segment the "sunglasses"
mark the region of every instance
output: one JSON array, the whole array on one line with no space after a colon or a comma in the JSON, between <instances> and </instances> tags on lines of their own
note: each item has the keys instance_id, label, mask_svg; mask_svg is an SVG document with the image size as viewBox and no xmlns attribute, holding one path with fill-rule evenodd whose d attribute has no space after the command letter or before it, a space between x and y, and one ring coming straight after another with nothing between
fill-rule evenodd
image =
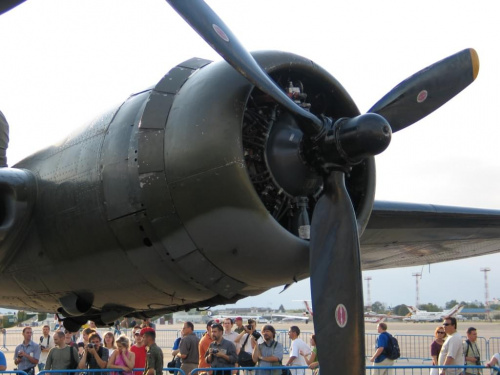
<instances>
[{"instance_id":1,"label":"sunglasses","mask_svg":"<svg viewBox=\"0 0 500 375\"><path fill-rule=\"evenodd\" d=\"M441 325L445 326L449 326L453 324L449 323L444 323Z\"/></svg>"},{"instance_id":2,"label":"sunglasses","mask_svg":"<svg viewBox=\"0 0 500 375\"><path fill-rule=\"evenodd\" d=\"M135 333L134 336L140 336L140 333Z\"/></svg>"},{"instance_id":3,"label":"sunglasses","mask_svg":"<svg viewBox=\"0 0 500 375\"><path fill-rule=\"evenodd\" d=\"M443 332L441 331L436 332L439 334L445 334L444 330Z\"/></svg>"}]
</instances>

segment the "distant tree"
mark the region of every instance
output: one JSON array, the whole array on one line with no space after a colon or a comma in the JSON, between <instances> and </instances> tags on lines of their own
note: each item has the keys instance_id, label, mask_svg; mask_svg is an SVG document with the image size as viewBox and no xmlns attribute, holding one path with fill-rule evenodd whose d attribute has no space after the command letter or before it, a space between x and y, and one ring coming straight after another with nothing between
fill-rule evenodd
<instances>
[{"instance_id":1,"label":"distant tree","mask_svg":"<svg viewBox=\"0 0 500 375\"><path fill-rule=\"evenodd\" d=\"M278 311L281 313L285 313L286 311L282 303L279 307Z\"/></svg>"},{"instance_id":2,"label":"distant tree","mask_svg":"<svg viewBox=\"0 0 500 375\"><path fill-rule=\"evenodd\" d=\"M458 301L456 300L451 300L447 302L446 301L445 308L448 309L449 309L453 307L458 304Z\"/></svg>"},{"instance_id":3,"label":"distant tree","mask_svg":"<svg viewBox=\"0 0 500 375\"><path fill-rule=\"evenodd\" d=\"M437 312L442 310L441 308L436 305L432 303L428 303L426 304L422 304L418 306L419 309L424 310L430 312Z\"/></svg>"},{"instance_id":4,"label":"distant tree","mask_svg":"<svg viewBox=\"0 0 500 375\"><path fill-rule=\"evenodd\" d=\"M408 314L409 312L409 311L406 304L402 304L394 307L392 313L395 315L403 316Z\"/></svg>"},{"instance_id":5,"label":"distant tree","mask_svg":"<svg viewBox=\"0 0 500 375\"><path fill-rule=\"evenodd\" d=\"M38 321L41 322L47 319L47 313L39 313L38 316Z\"/></svg>"},{"instance_id":6,"label":"distant tree","mask_svg":"<svg viewBox=\"0 0 500 375\"><path fill-rule=\"evenodd\" d=\"M20 323L26 320L27 319L27 315L25 311L21 310L19 311L18 311L17 315L17 319L18 323Z\"/></svg>"},{"instance_id":7,"label":"distant tree","mask_svg":"<svg viewBox=\"0 0 500 375\"><path fill-rule=\"evenodd\" d=\"M377 313L382 313L386 312L386 306L381 302L377 301L373 303L371 307L372 307L372 311L373 311Z\"/></svg>"}]
</instances>

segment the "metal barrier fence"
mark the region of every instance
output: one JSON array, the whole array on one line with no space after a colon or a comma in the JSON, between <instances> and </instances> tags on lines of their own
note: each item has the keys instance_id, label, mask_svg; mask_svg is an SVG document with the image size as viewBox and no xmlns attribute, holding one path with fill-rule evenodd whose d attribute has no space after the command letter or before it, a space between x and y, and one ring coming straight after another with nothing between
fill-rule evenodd
<instances>
[{"instance_id":1,"label":"metal barrier fence","mask_svg":"<svg viewBox=\"0 0 500 375\"><path fill-rule=\"evenodd\" d=\"M399 343L402 359L409 359L427 361L431 360L430 355L430 346L435 337L431 335L416 335L396 334L395 336ZM481 355L483 361L490 359L493 354L500 352L500 337L492 337L488 340L483 337L478 337L477 342ZM20 344L22 340L22 329L9 330L4 334L0 334L0 349L4 351L14 350L16 346ZM171 349L175 341L181 335L179 330L160 329L156 331L156 342L158 346L164 350ZM284 350L284 354L289 354L291 343L287 330L276 330L276 340L283 345ZM370 333L365 333L365 340L366 356L371 356L374 350L376 341L378 334ZM301 332L301 338L308 344L312 332ZM33 337L33 341L38 342L41 334L41 330L38 332L34 330ZM122 333L131 338L132 329L122 329ZM194 330L195 334L201 338L205 331L203 330ZM97 331L102 335L109 330L101 329ZM462 337L464 341L467 337Z\"/></svg>"},{"instance_id":2,"label":"metal barrier fence","mask_svg":"<svg viewBox=\"0 0 500 375\"><path fill-rule=\"evenodd\" d=\"M434 366L424 365L419 366L415 365L401 366L366 366L365 375L375 375L381 370L387 369L389 375L428 375L431 369L435 368ZM463 371L469 369L471 374L474 370L481 370L483 375L487 375L489 370L491 373L500 371L500 368L496 367L491 368L484 366L442 366L441 369L445 368L448 370L455 370L457 375L461 374ZM163 368L163 375L167 375L171 372L176 374L187 375L196 375L201 371L206 372L207 368L198 368L193 370L190 374L186 374L183 370L176 368ZM299 369L304 369L307 375L311 370L304 366L274 366L272 367L258 367L259 370ZM55 374L59 375L69 373L81 373L83 369L69 370L61 370L47 370L41 371L36 375ZM123 372L123 370L117 369L84 369L85 373L90 374L94 373ZM217 371L232 370L254 370L258 368L254 367L228 367L226 368L218 368ZM27 372L14 370L15 371L0 371L0 375L7 374L12 374L27 375ZM134 371L138 371L143 369L134 369Z\"/></svg>"},{"instance_id":3,"label":"metal barrier fence","mask_svg":"<svg viewBox=\"0 0 500 375\"><path fill-rule=\"evenodd\" d=\"M489 354L488 359L495 354L500 352L500 337L491 337L488 341L488 350Z\"/></svg>"}]
</instances>

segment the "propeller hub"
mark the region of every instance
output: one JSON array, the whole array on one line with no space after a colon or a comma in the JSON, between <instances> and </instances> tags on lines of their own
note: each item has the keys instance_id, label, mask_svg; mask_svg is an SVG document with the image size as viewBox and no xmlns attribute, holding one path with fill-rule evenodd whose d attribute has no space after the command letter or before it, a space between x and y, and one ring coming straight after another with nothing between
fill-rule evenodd
<instances>
[{"instance_id":1,"label":"propeller hub","mask_svg":"<svg viewBox=\"0 0 500 375\"><path fill-rule=\"evenodd\" d=\"M391 140L392 131L390 125L382 116L372 113L368 113L352 118L342 118L336 121L331 128L326 134L320 146L320 154L323 161L322 167L328 169L337 166L355 165L368 157L379 154L387 148Z\"/></svg>"}]
</instances>

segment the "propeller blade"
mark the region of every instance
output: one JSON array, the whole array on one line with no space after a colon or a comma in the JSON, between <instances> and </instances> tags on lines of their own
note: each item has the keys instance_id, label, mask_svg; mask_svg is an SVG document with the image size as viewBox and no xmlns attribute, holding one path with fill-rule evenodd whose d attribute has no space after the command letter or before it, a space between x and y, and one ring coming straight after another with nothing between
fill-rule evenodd
<instances>
[{"instance_id":1,"label":"propeller blade","mask_svg":"<svg viewBox=\"0 0 500 375\"><path fill-rule=\"evenodd\" d=\"M399 84L374 105L369 111L383 116L390 124L393 132L399 131L423 118L447 102L474 81L478 74L479 68L479 60L475 49L466 49L434 64L420 71Z\"/></svg>"},{"instance_id":2,"label":"propeller blade","mask_svg":"<svg viewBox=\"0 0 500 375\"><path fill-rule=\"evenodd\" d=\"M293 102L260 67L252 56L237 39L231 31L210 7L203 0L166 0L203 39L234 68L248 80L262 91L269 95L277 102L283 106L299 120L299 126L304 133L310 135L315 135L320 133L323 128L323 124L321 120L310 112L305 110Z\"/></svg>"},{"instance_id":3,"label":"propeller blade","mask_svg":"<svg viewBox=\"0 0 500 375\"><path fill-rule=\"evenodd\" d=\"M358 234L355 213L345 185L345 173L334 170L325 181L325 189L315 208L312 219L310 249L310 274L311 290L318 355L322 374L334 374L338 373L352 375L364 374L365 370L364 315Z\"/></svg>"}]
</instances>

